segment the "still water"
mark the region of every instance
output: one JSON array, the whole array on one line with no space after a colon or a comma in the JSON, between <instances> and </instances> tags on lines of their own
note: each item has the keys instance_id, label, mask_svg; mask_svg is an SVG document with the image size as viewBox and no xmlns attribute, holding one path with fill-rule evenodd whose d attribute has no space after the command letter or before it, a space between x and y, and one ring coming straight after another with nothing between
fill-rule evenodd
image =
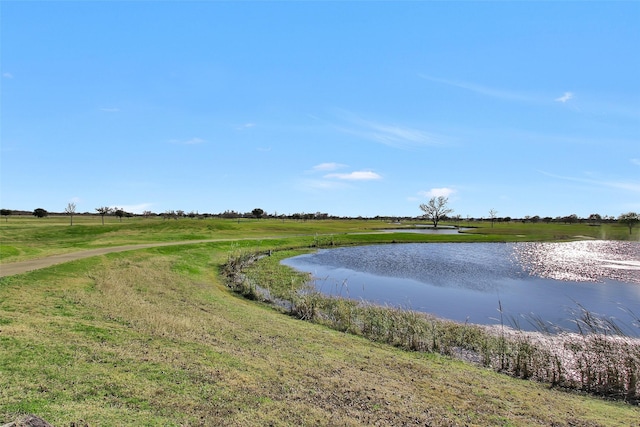
<instances>
[{"instance_id":1,"label":"still water","mask_svg":"<svg viewBox=\"0 0 640 427\"><path fill-rule=\"evenodd\" d=\"M430 243L362 246L324 250L283 260L283 264L314 275L316 288L323 293L426 312L456 321L483 324L504 324L526 330L557 329L576 330L576 320L582 312L581 307L604 318L612 319L627 335L640 336L640 243L613 241L580 241L564 243Z\"/></svg>"}]
</instances>

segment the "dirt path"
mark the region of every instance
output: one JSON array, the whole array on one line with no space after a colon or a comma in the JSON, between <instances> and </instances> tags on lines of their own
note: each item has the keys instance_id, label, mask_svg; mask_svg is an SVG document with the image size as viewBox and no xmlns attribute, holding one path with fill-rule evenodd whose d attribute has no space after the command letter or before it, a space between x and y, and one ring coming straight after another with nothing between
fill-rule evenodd
<instances>
[{"instance_id":1,"label":"dirt path","mask_svg":"<svg viewBox=\"0 0 640 427\"><path fill-rule=\"evenodd\" d=\"M54 265L80 259L112 253L156 247L178 245L183 245L224 241L229 240L237 240L235 239L211 239L209 240L197 240L174 242L170 242L129 245L94 249L86 250L24 261L4 264L0 264L0 277L10 276L48 267Z\"/></svg>"}]
</instances>

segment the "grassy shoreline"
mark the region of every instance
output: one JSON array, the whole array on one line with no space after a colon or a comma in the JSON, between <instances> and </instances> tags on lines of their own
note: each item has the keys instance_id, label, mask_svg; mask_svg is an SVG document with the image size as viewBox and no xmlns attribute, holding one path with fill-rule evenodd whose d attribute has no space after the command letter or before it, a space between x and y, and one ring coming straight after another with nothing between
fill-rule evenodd
<instances>
[{"instance_id":1,"label":"grassy shoreline","mask_svg":"<svg viewBox=\"0 0 640 427\"><path fill-rule=\"evenodd\" d=\"M562 392L539 383L511 378L436 354L412 352L286 316L272 306L239 297L226 287L220 273L232 253L310 247L334 238L334 244L359 244L384 241L433 241L431 237L406 234L345 234L372 231L370 222L275 224L265 221L236 224L183 220L184 224L137 224L104 234L95 232L93 238L74 236L68 227L38 225L42 232L19 232L0 228L0 241L36 257L62 250L134 241L177 240L185 236L229 237L235 240L146 249L80 260L37 271L0 279L0 423L12 421L27 413L35 413L57 426L83 421L89 425L217 425L226 426L267 425L384 425L427 424L440 426L539 425L634 426L640 418L640 408L579 394ZM218 232L203 232L208 226L229 228ZM2 258L5 263L26 255L20 254Z\"/></svg>"},{"instance_id":2,"label":"grassy shoreline","mask_svg":"<svg viewBox=\"0 0 640 427\"><path fill-rule=\"evenodd\" d=\"M230 255L224 271L231 289L251 299L276 303L292 316L407 350L435 353L451 356L519 378L532 379L565 389L582 391L638 405L640 399L640 339L625 336L611 324L602 325L599 319L587 312L582 313L583 330L581 334L565 332L556 334L522 331L503 325L487 326L459 323L399 307L381 306L351 299L324 295L315 289L307 274L300 273L280 264L280 260L308 251L284 251L268 257L257 254L237 252Z\"/></svg>"}]
</instances>

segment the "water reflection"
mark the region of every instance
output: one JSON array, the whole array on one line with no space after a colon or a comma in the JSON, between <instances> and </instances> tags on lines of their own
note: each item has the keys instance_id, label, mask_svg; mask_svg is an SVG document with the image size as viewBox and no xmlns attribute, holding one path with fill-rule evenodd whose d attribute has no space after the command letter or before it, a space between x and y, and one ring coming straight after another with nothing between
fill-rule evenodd
<instances>
[{"instance_id":1,"label":"water reflection","mask_svg":"<svg viewBox=\"0 0 640 427\"><path fill-rule=\"evenodd\" d=\"M523 243L514 245L513 255L516 259L530 275L561 280L576 281L599 282L610 279L640 284L640 244L631 242L607 241L580 241L578 242L554 243Z\"/></svg>"},{"instance_id":2,"label":"water reflection","mask_svg":"<svg viewBox=\"0 0 640 427\"><path fill-rule=\"evenodd\" d=\"M499 301L503 308L503 320L527 330L539 329L541 321L568 329L575 328L575 312L579 305L592 312L607 317L614 317L630 335L640 335L640 326L633 325L637 318L625 311L631 311L640 316L640 244L632 242L583 241L567 243L438 243L364 246L326 250L285 260L285 264L314 275L318 289L326 293L430 312L449 319L494 325L499 315L497 311Z\"/></svg>"}]
</instances>

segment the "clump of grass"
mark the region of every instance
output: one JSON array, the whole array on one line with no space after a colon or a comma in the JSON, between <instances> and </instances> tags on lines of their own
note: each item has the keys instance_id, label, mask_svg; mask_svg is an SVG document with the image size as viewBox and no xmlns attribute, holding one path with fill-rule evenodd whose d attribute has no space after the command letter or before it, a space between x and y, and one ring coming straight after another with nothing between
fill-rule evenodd
<instances>
[{"instance_id":1,"label":"clump of grass","mask_svg":"<svg viewBox=\"0 0 640 427\"><path fill-rule=\"evenodd\" d=\"M227 282L229 287L236 292L250 299L254 300L258 298L258 294L256 286L254 282L246 276L245 269L254 262L261 256L254 251L244 250L236 246L229 253L227 262L222 267L222 273L228 278Z\"/></svg>"},{"instance_id":2,"label":"clump of grass","mask_svg":"<svg viewBox=\"0 0 640 427\"><path fill-rule=\"evenodd\" d=\"M572 361L567 377L568 382L572 385L574 384L584 391L631 400L637 400L640 395L638 391L638 376L640 372L640 344L624 337L613 337L596 334L569 337L565 342L565 348L569 347L571 351Z\"/></svg>"},{"instance_id":3,"label":"clump of grass","mask_svg":"<svg viewBox=\"0 0 640 427\"><path fill-rule=\"evenodd\" d=\"M339 244L337 240L333 234L325 235L321 235L317 233L314 236L313 241L310 246L316 248L337 246Z\"/></svg>"},{"instance_id":4,"label":"clump of grass","mask_svg":"<svg viewBox=\"0 0 640 427\"><path fill-rule=\"evenodd\" d=\"M640 340L624 336L612 320L604 321L581 307L582 313L577 320L581 333L558 333L557 329L539 319L532 321L539 323L541 332L526 332L506 326L500 302L500 326L490 327L449 321L401 307L381 306L340 297L325 296L309 283L308 276L298 273L279 264L279 260L293 254L287 252L256 263L261 254L232 253L224 270L231 271L228 282L233 289L253 299L271 300L275 297L288 301L288 312L297 318L322 324L337 330L366 337L371 340L412 351L431 352L464 359L515 377L549 383L554 386L586 392L634 403L640 402Z\"/></svg>"}]
</instances>

